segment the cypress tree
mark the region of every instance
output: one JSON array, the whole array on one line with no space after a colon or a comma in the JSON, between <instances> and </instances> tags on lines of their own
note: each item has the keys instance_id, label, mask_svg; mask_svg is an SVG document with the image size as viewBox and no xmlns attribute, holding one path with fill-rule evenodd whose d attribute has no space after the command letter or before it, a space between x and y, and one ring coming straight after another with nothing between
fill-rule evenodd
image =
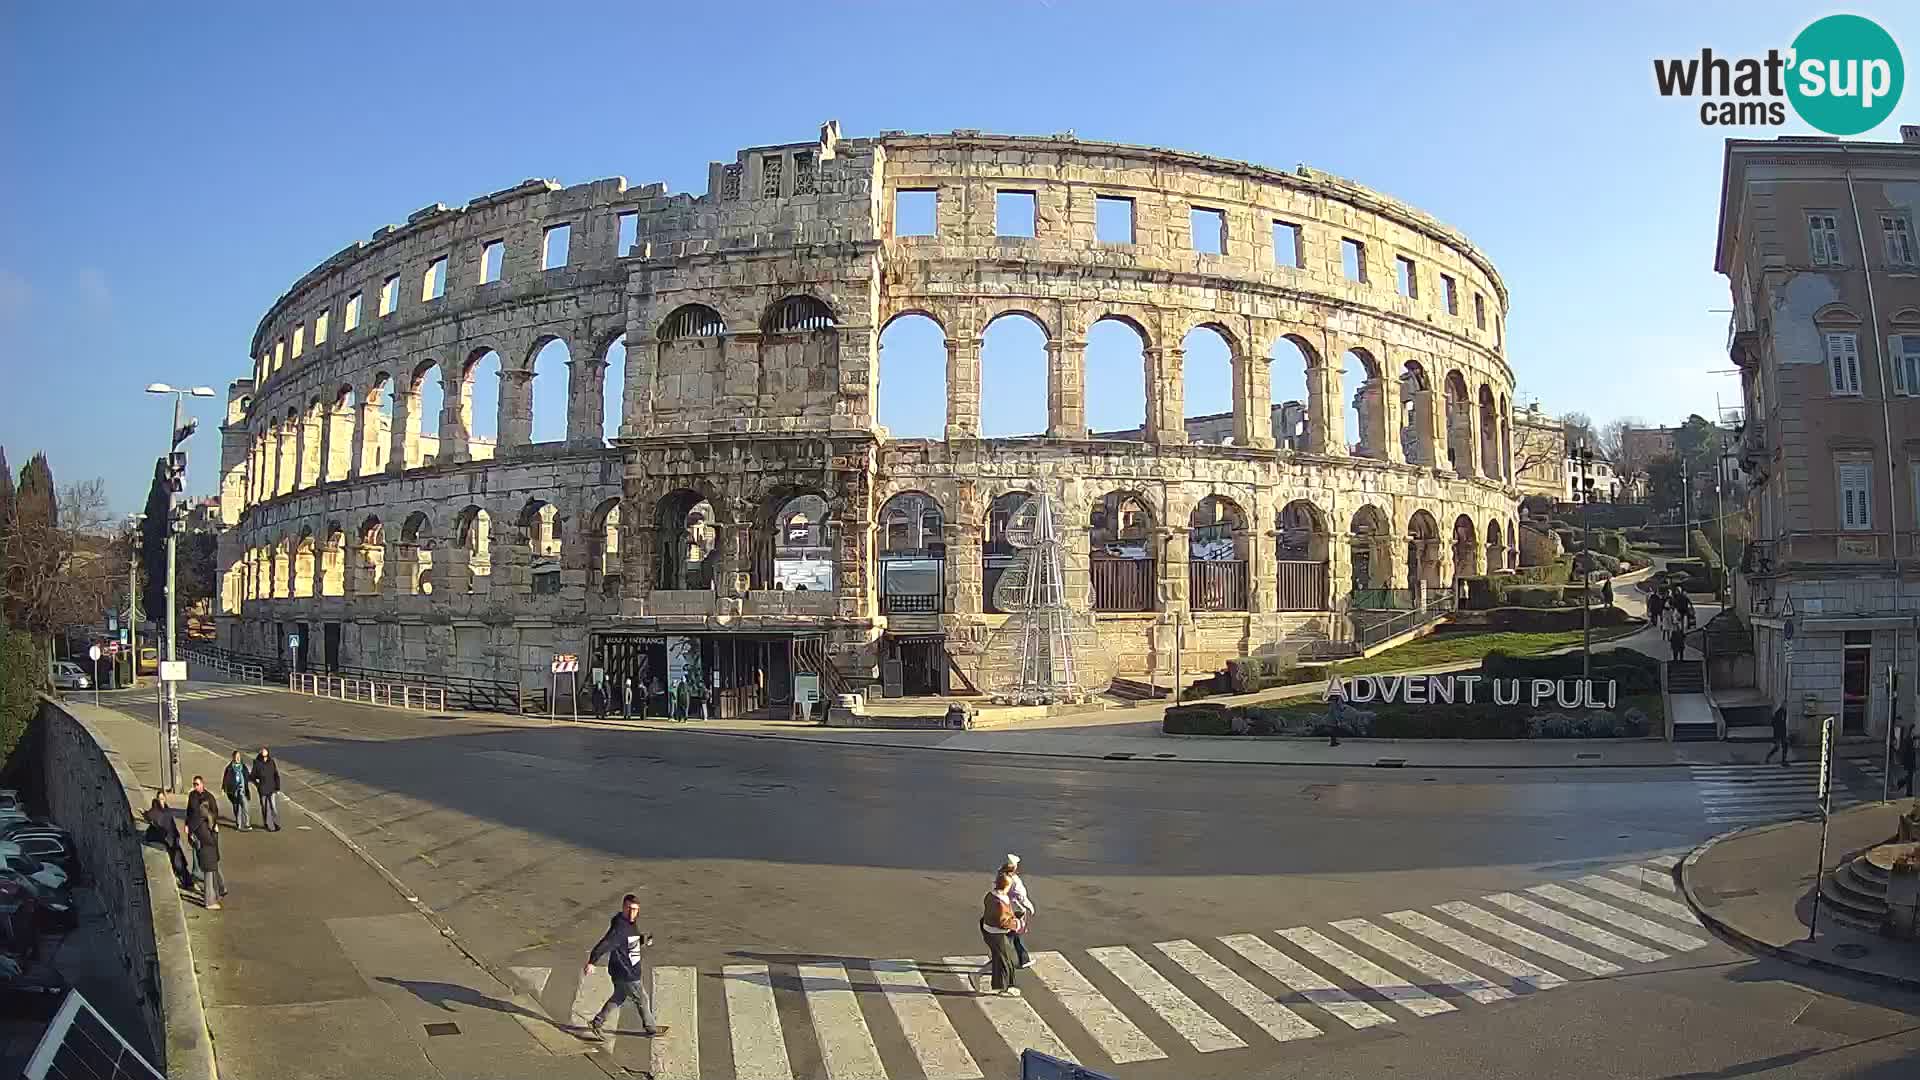
<instances>
[{"instance_id":1,"label":"cypress tree","mask_svg":"<svg viewBox=\"0 0 1920 1080\"><path fill-rule=\"evenodd\" d=\"M140 524L141 562L145 581L142 590L142 610L152 616L165 610L166 550L170 493L165 458L156 459L154 475L145 508L145 520Z\"/></svg>"}]
</instances>

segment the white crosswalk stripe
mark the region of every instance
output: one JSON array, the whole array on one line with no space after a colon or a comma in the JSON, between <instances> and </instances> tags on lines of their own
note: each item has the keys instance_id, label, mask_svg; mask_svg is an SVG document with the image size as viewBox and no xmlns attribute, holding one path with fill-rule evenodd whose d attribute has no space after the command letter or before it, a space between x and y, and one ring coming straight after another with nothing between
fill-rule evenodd
<instances>
[{"instance_id":1,"label":"white crosswalk stripe","mask_svg":"<svg viewBox=\"0 0 1920 1080\"><path fill-rule=\"evenodd\" d=\"M1258 988L1189 940L1158 943L1158 949L1277 1041L1284 1042L1320 1035L1320 1030Z\"/></svg>"},{"instance_id":2,"label":"white crosswalk stripe","mask_svg":"<svg viewBox=\"0 0 1920 1080\"><path fill-rule=\"evenodd\" d=\"M1681 856L1668 854L1651 857L1644 861L1649 865L1670 870L1681 862Z\"/></svg>"},{"instance_id":3,"label":"white crosswalk stripe","mask_svg":"<svg viewBox=\"0 0 1920 1080\"><path fill-rule=\"evenodd\" d=\"M730 1022L734 1063L737 1075L766 1080L792 1080L792 1073L778 1017L767 965L728 965L723 970L727 1008Z\"/></svg>"},{"instance_id":4,"label":"white crosswalk stripe","mask_svg":"<svg viewBox=\"0 0 1920 1080\"><path fill-rule=\"evenodd\" d=\"M1684 905L1666 897L1644 889L1638 889L1616 878L1595 874L1575 879L1576 883L1585 887L1634 904L1674 920L1698 927L1701 923L1691 910Z\"/></svg>"},{"instance_id":5,"label":"white crosswalk stripe","mask_svg":"<svg viewBox=\"0 0 1920 1080\"><path fill-rule=\"evenodd\" d=\"M1578 938L1605 950L1638 962L1655 962L1666 958L1666 954L1585 922L1510 893L1488 895L1485 900L1541 924Z\"/></svg>"},{"instance_id":6,"label":"white crosswalk stripe","mask_svg":"<svg viewBox=\"0 0 1920 1080\"><path fill-rule=\"evenodd\" d=\"M809 1007L824 1063L831 1080L887 1080L886 1071L854 993L846 968L837 964L801 965L798 969L804 995Z\"/></svg>"},{"instance_id":7,"label":"white crosswalk stripe","mask_svg":"<svg viewBox=\"0 0 1920 1080\"><path fill-rule=\"evenodd\" d=\"M932 993L917 965L911 960L874 961L872 969L927 1080L983 1080L983 1074Z\"/></svg>"},{"instance_id":8,"label":"white crosswalk stripe","mask_svg":"<svg viewBox=\"0 0 1920 1080\"><path fill-rule=\"evenodd\" d=\"M1653 963L1712 945L1687 907L1658 886L1678 856L1664 856L1466 901L1271 931L1067 951L1035 951L1022 996L980 994L970 979L986 958L954 955L939 961L841 959L654 968L650 999L664 1035L640 1039L633 1008L607 1024L604 1066L661 1080L791 1080L800 1074L832 1080L985 1080L980 1062L998 1065L1028 1048L1099 1069L1198 1054L1228 1053L1327 1036L1327 1016L1349 1029L1363 1030L1485 1005L1501 1005L1568 984L1569 976L1528 958L1536 955L1581 975L1603 978L1626 970L1622 963ZM603 968L584 976L574 967L513 967L510 972L555 1016L581 1031L613 989ZM722 1016L706 1018L709 1033L729 1044L723 1062L701 1061L698 997L703 977Z\"/></svg>"},{"instance_id":9,"label":"white crosswalk stripe","mask_svg":"<svg viewBox=\"0 0 1920 1080\"><path fill-rule=\"evenodd\" d=\"M1689 766L1708 824L1724 828L1758 825L1818 815L1819 789L1818 762L1809 760L1785 766L1763 763ZM1832 798L1834 808L1856 805L1860 801L1837 770L1833 779Z\"/></svg>"},{"instance_id":10,"label":"white crosswalk stripe","mask_svg":"<svg viewBox=\"0 0 1920 1080\"><path fill-rule=\"evenodd\" d=\"M1247 1045L1130 949L1122 946L1088 949L1089 954L1124 984L1196 1049L1204 1053L1243 1047Z\"/></svg>"},{"instance_id":11,"label":"white crosswalk stripe","mask_svg":"<svg viewBox=\"0 0 1920 1080\"><path fill-rule=\"evenodd\" d=\"M1333 927L1411 968L1425 977L1452 988L1483 1004L1489 1004L1514 997L1512 992L1466 970L1364 919L1350 919L1333 922Z\"/></svg>"},{"instance_id":12,"label":"white crosswalk stripe","mask_svg":"<svg viewBox=\"0 0 1920 1080\"><path fill-rule=\"evenodd\" d=\"M257 686L233 685L229 686L216 686L180 691L177 695L179 701L209 700L271 693L284 692L284 688L275 686ZM139 691L115 699L117 704L155 706L158 700L158 691Z\"/></svg>"},{"instance_id":13,"label":"white crosswalk stripe","mask_svg":"<svg viewBox=\"0 0 1920 1080\"><path fill-rule=\"evenodd\" d=\"M1427 1016L1454 1011L1454 1006L1357 954L1310 928L1299 927L1279 932L1289 941L1336 968L1349 977L1417 1016Z\"/></svg>"},{"instance_id":14,"label":"white crosswalk stripe","mask_svg":"<svg viewBox=\"0 0 1920 1080\"><path fill-rule=\"evenodd\" d=\"M1071 1052L1024 998L993 995L978 995L974 999L1017 1058L1024 1049L1030 1048L1071 1062L1075 1060ZM989 962L985 955L946 957L946 963L960 967L981 967Z\"/></svg>"},{"instance_id":15,"label":"white crosswalk stripe","mask_svg":"<svg viewBox=\"0 0 1920 1080\"><path fill-rule=\"evenodd\" d=\"M1706 947L1709 943L1706 939L1675 930L1623 909L1585 896L1561 885L1546 884L1527 889L1530 893L1644 939L1684 952Z\"/></svg>"},{"instance_id":16,"label":"white crosswalk stripe","mask_svg":"<svg viewBox=\"0 0 1920 1080\"><path fill-rule=\"evenodd\" d=\"M1594 976L1614 975L1624 970L1618 965L1511 922L1466 902L1452 902L1438 905L1436 909L1482 931L1490 933L1538 954L1552 958Z\"/></svg>"},{"instance_id":17,"label":"white crosswalk stripe","mask_svg":"<svg viewBox=\"0 0 1920 1080\"><path fill-rule=\"evenodd\" d=\"M1167 1056L1071 964L1063 954L1050 951L1031 952L1032 973L1061 1003L1109 1058L1117 1064L1163 1059Z\"/></svg>"},{"instance_id":18,"label":"white crosswalk stripe","mask_svg":"<svg viewBox=\"0 0 1920 1080\"><path fill-rule=\"evenodd\" d=\"M1402 911L1387 914L1386 918L1488 968L1498 971L1511 978L1510 987L1523 985L1534 990L1549 990L1565 985L1567 980L1563 977L1479 940L1418 911Z\"/></svg>"},{"instance_id":19,"label":"white crosswalk stripe","mask_svg":"<svg viewBox=\"0 0 1920 1080\"><path fill-rule=\"evenodd\" d=\"M1221 938L1223 943L1312 1003L1353 1028L1360 1029L1393 1023L1393 1018L1338 986L1255 935L1240 934Z\"/></svg>"}]
</instances>

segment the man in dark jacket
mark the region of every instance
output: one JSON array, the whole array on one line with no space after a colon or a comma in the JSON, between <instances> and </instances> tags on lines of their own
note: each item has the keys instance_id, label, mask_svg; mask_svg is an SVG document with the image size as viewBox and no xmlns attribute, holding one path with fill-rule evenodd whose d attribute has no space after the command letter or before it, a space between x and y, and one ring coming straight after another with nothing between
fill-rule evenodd
<instances>
[{"instance_id":1,"label":"man in dark jacket","mask_svg":"<svg viewBox=\"0 0 1920 1080\"><path fill-rule=\"evenodd\" d=\"M1772 734L1773 744L1762 763L1770 762L1776 753L1780 754L1782 767L1788 766L1789 737L1788 732L1787 713L1784 707L1778 707L1772 715Z\"/></svg>"},{"instance_id":2,"label":"man in dark jacket","mask_svg":"<svg viewBox=\"0 0 1920 1080\"><path fill-rule=\"evenodd\" d=\"M271 757L267 747L261 746L252 766L252 780L260 799L262 827L270 831L280 831L277 808L277 795L281 786L277 768L277 761Z\"/></svg>"},{"instance_id":3,"label":"man in dark jacket","mask_svg":"<svg viewBox=\"0 0 1920 1080\"><path fill-rule=\"evenodd\" d=\"M1904 778L1901 782L1904 786L1906 795L1911 798L1915 793L1916 758L1920 758L1920 748L1916 748L1916 727L1911 723L1904 727L1898 754L1898 761L1904 773Z\"/></svg>"},{"instance_id":4,"label":"man in dark jacket","mask_svg":"<svg viewBox=\"0 0 1920 1080\"><path fill-rule=\"evenodd\" d=\"M180 832L179 812L170 806L165 790L158 790L146 814L148 824L147 841L160 843L168 853L170 864L180 887L189 891L195 884L195 879L190 869L183 849Z\"/></svg>"},{"instance_id":5,"label":"man in dark jacket","mask_svg":"<svg viewBox=\"0 0 1920 1080\"><path fill-rule=\"evenodd\" d=\"M641 904L633 893L623 897L621 912L612 917L608 930L592 949L582 974L590 975L597 960L607 964L613 988L610 996L591 1020L589 1039L603 1041L605 1020L616 1015L623 1002L632 1001L639 1010L645 1035L652 1038L667 1031L669 1027L655 1023L647 990L647 975L643 952L654 943L652 936L641 932L636 925Z\"/></svg>"},{"instance_id":6,"label":"man in dark jacket","mask_svg":"<svg viewBox=\"0 0 1920 1080\"><path fill-rule=\"evenodd\" d=\"M193 817L202 804L206 804L206 812L217 819L217 805L214 794L206 789L203 776L195 775L192 780L190 791L187 798L186 808L189 828Z\"/></svg>"},{"instance_id":7,"label":"man in dark jacket","mask_svg":"<svg viewBox=\"0 0 1920 1080\"><path fill-rule=\"evenodd\" d=\"M222 899L228 893L220 867L220 852L217 821L211 801L204 808L190 812L189 837L193 844L198 868L204 880L203 905L208 910L222 909Z\"/></svg>"}]
</instances>

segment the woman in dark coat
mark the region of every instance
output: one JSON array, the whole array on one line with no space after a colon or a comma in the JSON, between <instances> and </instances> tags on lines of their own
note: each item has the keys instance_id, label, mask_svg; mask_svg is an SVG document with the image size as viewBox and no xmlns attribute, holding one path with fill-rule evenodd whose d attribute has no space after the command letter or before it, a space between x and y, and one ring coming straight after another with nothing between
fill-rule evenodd
<instances>
[{"instance_id":1,"label":"woman in dark coat","mask_svg":"<svg viewBox=\"0 0 1920 1080\"><path fill-rule=\"evenodd\" d=\"M203 905L209 910L219 910L222 906L221 900L228 893L220 867L220 852L217 820L210 810L199 810L193 814L189 829L189 835L194 847L199 870L204 877Z\"/></svg>"}]
</instances>

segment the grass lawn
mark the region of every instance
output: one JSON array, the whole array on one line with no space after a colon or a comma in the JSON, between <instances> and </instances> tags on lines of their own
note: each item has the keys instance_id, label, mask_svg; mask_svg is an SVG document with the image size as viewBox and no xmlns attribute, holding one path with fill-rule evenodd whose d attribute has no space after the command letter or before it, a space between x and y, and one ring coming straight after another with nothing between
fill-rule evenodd
<instances>
[{"instance_id":1,"label":"grass lawn","mask_svg":"<svg viewBox=\"0 0 1920 1080\"><path fill-rule=\"evenodd\" d=\"M1370 657L1341 662L1330 669L1333 674L1352 675L1411 670L1484 658L1488 653L1498 650L1514 656L1539 655L1559 648L1581 645L1582 631L1572 630L1556 632L1435 633ZM1639 625L1594 630L1593 639L1595 644L1636 633Z\"/></svg>"}]
</instances>

